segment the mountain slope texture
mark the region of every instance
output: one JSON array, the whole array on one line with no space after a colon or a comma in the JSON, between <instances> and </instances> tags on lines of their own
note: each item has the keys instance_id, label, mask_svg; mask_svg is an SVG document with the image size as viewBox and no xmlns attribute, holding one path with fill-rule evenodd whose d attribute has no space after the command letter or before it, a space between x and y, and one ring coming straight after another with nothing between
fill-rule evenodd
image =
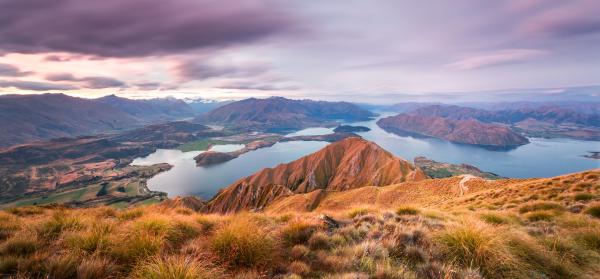
<instances>
[{"instance_id":1,"label":"mountain slope texture","mask_svg":"<svg viewBox=\"0 0 600 279\"><path fill-rule=\"evenodd\" d=\"M332 102L305 100L293 100L280 97L273 97L265 99L250 98L225 105L197 118L200 121L215 124L227 125L239 128L248 129L257 129L271 131L284 131L295 130L313 126L321 126L324 122L338 120L366 120L374 116L374 114L353 104L345 102Z\"/></svg>"},{"instance_id":2,"label":"mountain slope texture","mask_svg":"<svg viewBox=\"0 0 600 279\"><path fill-rule=\"evenodd\" d=\"M278 198L299 193L308 193L316 190L341 191L369 185L376 186L383 186L408 181L417 181L427 178L424 173L407 161L395 156L373 143L354 136L329 145L317 152L306 156L290 163L278 165L277 167L264 169L255 174L239 180L221 191L208 204L207 211L214 212L232 212L242 210L253 210L262 208Z\"/></svg>"},{"instance_id":3,"label":"mountain slope texture","mask_svg":"<svg viewBox=\"0 0 600 279\"><path fill-rule=\"evenodd\" d=\"M473 119L463 120L459 120L437 117L407 114L398 114L400 115L380 119L376 124L383 129L398 134L414 134L423 136L439 138L453 142L466 144L497 147L506 147L523 145L529 142L526 138L514 132L509 128L503 125L495 124L483 123Z\"/></svg>"}]
</instances>

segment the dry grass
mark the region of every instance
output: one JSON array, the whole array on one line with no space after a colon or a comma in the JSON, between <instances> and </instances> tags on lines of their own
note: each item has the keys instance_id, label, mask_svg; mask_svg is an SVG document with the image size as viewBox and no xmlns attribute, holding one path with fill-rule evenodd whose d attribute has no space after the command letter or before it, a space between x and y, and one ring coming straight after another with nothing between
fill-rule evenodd
<instances>
[{"instance_id":1,"label":"dry grass","mask_svg":"<svg viewBox=\"0 0 600 279\"><path fill-rule=\"evenodd\" d=\"M469 185L473 192L462 197L445 196L438 202L432 203L444 185L426 193L432 197L420 199L429 206L421 207L418 201L408 200L390 202L390 206L368 205L329 211L330 216L339 221L339 227L328 227L319 217L324 212L298 213L283 215L263 213L224 215L207 215L180 208L167 208L155 206L118 210L106 207L81 209L27 207L0 211L0 273L9 278L474 278L595 278L600 270L600 205L593 200L598 197L597 174L587 173L556 179L485 182L475 181ZM581 213L570 211L574 205L584 207ZM593 199L581 198L586 193L593 195ZM401 205L407 202L415 202L412 206ZM447 178L444 183L457 182Z\"/></svg>"},{"instance_id":2,"label":"dry grass","mask_svg":"<svg viewBox=\"0 0 600 279\"><path fill-rule=\"evenodd\" d=\"M274 247L274 243L272 239L263 228L245 218L238 218L223 228L216 232L210 243L210 247L221 262L227 265L231 268L248 267L257 267L267 265L273 259Z\"/></svg>"}]
</instances>

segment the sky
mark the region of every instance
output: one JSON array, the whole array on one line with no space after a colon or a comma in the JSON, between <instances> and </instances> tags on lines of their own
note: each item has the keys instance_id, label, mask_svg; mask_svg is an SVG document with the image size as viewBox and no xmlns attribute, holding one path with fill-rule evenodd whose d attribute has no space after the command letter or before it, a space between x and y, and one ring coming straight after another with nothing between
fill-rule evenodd
<instances>
[{"instance_id":1,"label":"sky","mask_svg":"<svg viewBox=\"0 0 600 279\"><path fill-rule=\"evenodd\" d=\"M471 100L483 100L506 93L551 94L569 87L586 87L600 85L600 0L501 0L491 1L469 0L438 1L378 0L371 1L349 0L312 1L300 0L242 0L233 2L213 0L0 0L0 94L58 92L90 98L111 94L133 98L151 98L160 97L233 99L273 96L367 102L389 102L452 99L459 95Z\"/></svg>"}]
</instances>

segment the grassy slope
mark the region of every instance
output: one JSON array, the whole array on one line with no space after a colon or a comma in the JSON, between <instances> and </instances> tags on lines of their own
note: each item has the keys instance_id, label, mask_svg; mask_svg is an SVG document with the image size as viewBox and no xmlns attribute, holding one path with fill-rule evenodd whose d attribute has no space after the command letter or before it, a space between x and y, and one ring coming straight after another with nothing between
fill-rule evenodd
<instances>
[{"instance_id":1,"label":"grassy slope","mask_svg":"<svg viewBox=\"0 0 600 279\"><path fill-rule=\"evenodd\" d=\"M403 184L379 188L370 187L326 195L314 212L277 213L272 207L267 213L243 213L225 216L199 214L185 208L168 208L158 205L122 210L109 208L73 209L31 207L18 208L0 212L0 274L19 274L25 277L68 278L75 275L85 278L114 276L136 278L267 278L279 276L287 278L594 278L600 271L600 174L597 170L549 179L505 180L490 182L475 180L467 183L469 190L461 197L456 187L457 178ZM340 222L340 228L328 227L319 217L323 211ZM576 214L578 205L585 207Z\"/></svg>"}]
</instances>

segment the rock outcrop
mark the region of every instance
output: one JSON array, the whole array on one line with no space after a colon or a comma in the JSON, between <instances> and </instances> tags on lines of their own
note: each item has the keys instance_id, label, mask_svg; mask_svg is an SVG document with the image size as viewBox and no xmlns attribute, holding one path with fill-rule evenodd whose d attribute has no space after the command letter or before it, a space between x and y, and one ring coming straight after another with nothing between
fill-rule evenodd
<instances>
[{"instance_id":1,"label":"rock outcrop","mask_svg":"<svg viewBox=\"0 0 600 279\"><path fill-rule=\"evenodd\" d=\"M328 191L342 191L365 186L383 186L408 181L418 181L426 178L425 174L409 162L393 155L372 142L356 137L351 137L327 146L319 151L286 164L281 164L273 168L266 168L250 176L241 179L220 191L208 204L207 211L224 213L245 210L260 210L275 200L279 198L296 194L302 194L321 189Z\"/></svg>"}]
</instances>

